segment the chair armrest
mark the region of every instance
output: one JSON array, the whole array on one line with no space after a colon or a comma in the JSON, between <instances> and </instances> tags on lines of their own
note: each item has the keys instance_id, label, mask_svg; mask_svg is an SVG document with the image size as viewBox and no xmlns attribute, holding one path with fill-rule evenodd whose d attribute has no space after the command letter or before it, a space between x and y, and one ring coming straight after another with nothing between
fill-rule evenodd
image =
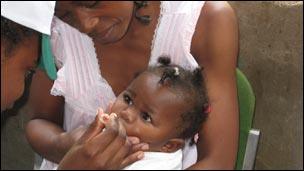
<instances>
[{"instance_id":1,"label":"chair armrest","mask_svg":"<svg viewBox=\"0 0 304 171\"><path fill-rule=\"evenodd\" d=\"M256 154L260 134L260 130L255 129L251 129L248 136L246 148L243 164L242 170L253 170Z\"/></svg>"}]
</instances>

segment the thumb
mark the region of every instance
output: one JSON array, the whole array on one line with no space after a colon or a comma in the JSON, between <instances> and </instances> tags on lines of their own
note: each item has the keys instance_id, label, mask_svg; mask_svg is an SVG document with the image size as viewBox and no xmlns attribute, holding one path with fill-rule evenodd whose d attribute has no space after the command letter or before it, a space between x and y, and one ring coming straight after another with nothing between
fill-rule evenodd
<instances>
[{"instance_id":1,"label":"thumb","mask_svg":"<svg viewBox=\"0 0 304 171\"><path fill-rule=\"evenodd\" d=\"M94 120L89 126L88 128L81 137L79 141L79 143L83 143L88 141L100 133L105 128L104 119L104 113L102 109L100 107L97 111L97 114Z\"/></svg>"}]
</instances>

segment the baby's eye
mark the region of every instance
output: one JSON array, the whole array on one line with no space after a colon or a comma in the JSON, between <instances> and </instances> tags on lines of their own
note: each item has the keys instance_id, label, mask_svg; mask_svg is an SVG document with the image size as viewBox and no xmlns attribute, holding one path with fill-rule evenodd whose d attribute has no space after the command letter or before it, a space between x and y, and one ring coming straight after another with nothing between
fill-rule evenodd
<instances>
[{"instance_id":1,"label":"baby's eye","mask_svg":"<svg viewBox=\"0 0 304 171\"><path fill-rule=\"evenodd\" d=\"M133 102L131 98L128 94L124 94L123 97L125 102L129 105L133 105Z\"/></svg>"},{"instance_id":2,"label":"baby's eye","mask_svg":"<svg viewBox=\"0 0 304 171\"><path fill-rule=\"evenodd\" d=\"M146 122L150 122L151 123L152 122L152 118L151 117L148 113L144 112L141 112L141 116L144 121Z\"/></svg>"}]
</instances>

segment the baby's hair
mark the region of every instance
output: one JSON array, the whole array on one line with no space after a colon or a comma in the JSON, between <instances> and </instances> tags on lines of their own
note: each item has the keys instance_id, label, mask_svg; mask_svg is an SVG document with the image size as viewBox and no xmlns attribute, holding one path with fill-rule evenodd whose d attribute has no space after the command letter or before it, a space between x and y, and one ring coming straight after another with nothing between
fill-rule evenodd
<instances>
[{"instance_id":1,"label":"baby's hair","mask_svg":"<svg viewBox=\"0 0 304 171\"><path fill-rule=\"evenodd\" d=\"M187 70L177 65L171 64L170 58L166 57L159 57L158 60L159 65L150 67L147 72L153 73L160 76L159 85L166 86L172 88L181 97L182 97L185 103L189 104L189 110L181 115L182 121L182 126L179 127L180 133L180 138L193 138L198 131L201 125L207 116L206 109L208 106L208 99L205 86L204 81L202 74L202 68L199 67L193 70L194 71Z\"/></svg>"}]
</instances>

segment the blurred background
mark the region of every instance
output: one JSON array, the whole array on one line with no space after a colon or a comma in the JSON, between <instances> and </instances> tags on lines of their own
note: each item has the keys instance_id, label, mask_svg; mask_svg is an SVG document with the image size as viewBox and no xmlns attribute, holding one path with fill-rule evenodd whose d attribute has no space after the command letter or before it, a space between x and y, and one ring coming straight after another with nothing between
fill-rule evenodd
<instances>
[{"instance_id":1,"label":"blurred background","mask_svg":"<svg viewBox=\"0 0 304 171\"><path fill-rule=\"evenodd\" d=\"M297 1L255 2L248 2L230 1L229 3L234 9L238 18L239 23L240 45L238 66L245 74L249 80L253 88L256 98L256 103L255 114L253 122L253 128L259 129L261 133L255 164L255 169L271 169L288 170L292 169L303 170L303 1ZM23 114L26 109L22 109L17 116L9 117L5 124L1 124L1 169L33 169L34 159L34 154L27 142L24 133L24 128L28 118Z\"/></svg>"}]
</instances>

